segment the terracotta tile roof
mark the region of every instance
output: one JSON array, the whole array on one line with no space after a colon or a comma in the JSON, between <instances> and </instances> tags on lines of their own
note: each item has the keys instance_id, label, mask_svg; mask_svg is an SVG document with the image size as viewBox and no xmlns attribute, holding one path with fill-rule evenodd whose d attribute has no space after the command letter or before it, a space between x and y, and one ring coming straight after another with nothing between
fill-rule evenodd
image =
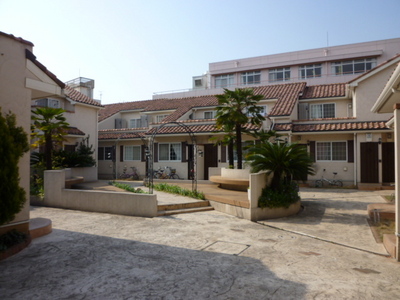
<instances>
[{"instance_id":1,"label":"terracotta tile roof","mask_svg":"<svg viewBox=\"0 0 400 300\"><path fill-rule=\"evenodd\" d=\"M98 139L101 140L105 140L112 139L110 140L121 139L125 139L140 138L145 136L145 132L99 132L99 136Z\"/></svg>"},{"instance_id":2,"label":"terracotta tile roof","mask_svg":"<svg viewBox=\"0 0 400 300\"><path fill-rule=\"evenodd\" d=\"M17 41L19 42L30 46L34 46L35 45L31 42L21 38L22 37L15 37L14 35L5 33L0 31L0 35Z\"/></svg>"},{"instance_id":3,"label":"terracotta tile roof","mask_svg":"<svg viewBox=\"0 0 400 300\"><path fill-rule=\"evenodd\" d=\"M99 121L102 121L119 112L131 110L156 111L169 110L176 110L162 121L164 122L176 121L183 115L193 108L198 107L217 106L218 102L215 95L209 95L207 96L190 97L170 99L161 99L138 101L106 105L104 110L100 111L99 117ZM281 115L289 115L293 109L300 92L303 92L306 83L299 83L281 84L257 87L254 88L255 94L261 94L265 96L265 99L278 99L277 103L271 112L278 116Z\"/></svg>"},{"instance_id":4,"label":"terracotta tile roof","mask_svg":"<svg viewBox=\"0 0 400 300\"><path fill-rule=\"evenodd\" d=\"M264 95L268 99L278 99L272 110L270 111L269 116L289 116L292 112L296 104L300 94L306 86L305 81L300 83L295 83L274 85L254 88L255 94L260 94Z\"/></svg>"},{"instance_id":5,"label":"terracotta tile roof","mask_svg":"<svg viewBox=\"0 0 400 300\"><path fill-rule=\"evenodd\" d=\"M381 130L388 129L386 126L386 121L371 121L369 122L348 122L330 123L308 124L293 124L292 131L295 132L313 132L322 131L320 132L329 131L345 131L368 130Z\"/></svg>"},{"instance_id":6,"label":"terracotta tile roof","mask_svg":"<svg viewBox=\"0 0 400 300\"><path fill-rule=\"evenodd\" d=\"M340 118L324 118L308 119L296 120L292 120L293 123L305 123L307 121L328 121L345 120L353 120L357 118L355 117L342 117Z\"/></svg>"},{"instance_id":7,"label":"terracotta tile roof","mask_svg":"<svg viewBox=\"0 0 400 300\"><path fill-rule=\"evenodd\" d=\"M293 124L291 123L276 123L272 129L276 131L291 131L293 126Z\"/></svg>"},{"instance_id":8,"label":"terracotta tile roof","mask_svg":"<svg viewBox=\"0 0 400 300\"><path fill-rule=\"evenodd\" d=\"M199 97L193 97L170 99L160 99L139 101L120 103L106 105L104 110L100 111L99 116L99 121L102 121L115 114L119 112L127 111L132 110L141 110L149 112L153 111L176 110L162 121L164 122L174 121L183 115L193 107L213 106L217 105L217 101L215 96L201 96Z\"/></svg>"},{"instance_id":9,"label":"terracotta tile roof","mask_svg":"<svg viewBox=\"0 0 400 300\"><path fill-rule=\"evenodd\" d=\"M47 75L58 85L62 88L66 87L65 86L65 84L57 78L57 76L51 72L42 64L38 61L36 60L36 56L30 51L27 49L25 49L25 55L28 60L29 60L45 73Z\"/></svg>"},{"instance_id":10,"label":"terracotta tile roof","mask_svg":"<svg viewBox=\"0 0 400 300\"><path fill-rule=\"evenodd\" d=\"M83 136L86 134L79 129L75 127L69 127L67 130L67 134L72 135L83 135Z\"/></svg>"},{"instance_id":11,"label":"terracotta tile roof","mask_svg":"<svg viewBox=\"0 0 400 300\"><path fill-rule=\"evenodd\" d=\"M99 107L105 107L98 102L90 98L76 90L67 85L65 85L64 91L65 95L74 101L81 103L82 103Z\"/></svg>"},{"instance_id":12,"label":"terracotta tile roof","mask_svg":"<svg viewBox=\"0 0 400 300\"><path fill-rule=\"evenodd\" d=\"M187 127L194 133L213 133L220 132L220 130L217 130L215 124L205 124L203 125L188 125ZM168 125L161 128L157 131L157 134L172 134L187 133L187 129L185 127L181 126L170 126ZM249 130L255 130L259 129L259 126L251 125L253 124L249 124L245 127ZM157 128L153 128L147 132L147 134L151 134L155 132Z\"/></svg>"},{"instance_id":13,"label":"terracotta tile roof","mask_svg":"<svg viewBox=\"0 0 400 300\"><path fill-rule=\"evenodd\" d=\"M302 99L324 98L333 97L342 97L346 96L346 84L344 83L340 83L336 84L328 84L324 85L308 86L305 89L305 91L301 98Z\"/></svg>"}]
</instances>

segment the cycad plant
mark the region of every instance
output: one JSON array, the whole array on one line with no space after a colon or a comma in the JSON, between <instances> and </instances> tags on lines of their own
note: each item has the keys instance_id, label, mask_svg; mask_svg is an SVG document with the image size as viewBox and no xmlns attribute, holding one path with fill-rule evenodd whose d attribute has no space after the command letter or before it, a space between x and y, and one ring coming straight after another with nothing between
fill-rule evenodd
<instances>
[{"instance_id":1,"label":"cycad plant","mask_svg":"<svg viewBox=\"0 0 400 300\"><path fill-rule=\"evenodd\" d=\"M292 144L281 142L274 143L269 141L263 141L262 143L249 149L250 154L247 157L253 172L265 171L269 174L273 173L270 189L277 190L281 188L284 184L289 182L293 177L300 178L307 174L313 175L314 171L312 167L313 162L306 150L296 144Z\"/></svg>"}]
</instances>

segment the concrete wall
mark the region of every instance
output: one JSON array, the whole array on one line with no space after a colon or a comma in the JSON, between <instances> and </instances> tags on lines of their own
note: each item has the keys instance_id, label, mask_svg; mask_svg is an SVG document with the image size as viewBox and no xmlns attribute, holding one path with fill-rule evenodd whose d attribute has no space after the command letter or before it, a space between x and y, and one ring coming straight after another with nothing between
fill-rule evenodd
<instances>
[{"instance_id":1,"label":"concrete wall","mask_svg":"<svg viewBox=\"0 0 400 300\"><path fill-rule=\"evenodd\" d=\"M44 182L45 196L42 205L51 207L71 209L86 211L127 215L131 216L152 217L157 216L157 200L156 195L115 192L84 190L75 190L65 189L66 170L51 170L44 173Z\"/></svg>"},{"instance_id":2,"label":"concrete wall","mask_svg":"<svg viewBox=\"0 0 400 300\"><path fill-rule=\"evenodd\" d=\"M16 116L17 126L22 126L24 130L29 136L30 130L30 117L31 91L25 87L25 80L27 75L25 53L25 49L32 50L32 46L19 42L6 36L0 35L0 100L0 105L3 115L11 111ZM21 211L9 225L0 226L0 233L9 230L13 226L17 226L19 230L27 232L29 225L29 200L27 200ZM20 160L18 165L19 169L20 185L26 192L27 199L29 199L29 185L30 175L29 153L26 153Z\"/></svg>"}]
</instances>

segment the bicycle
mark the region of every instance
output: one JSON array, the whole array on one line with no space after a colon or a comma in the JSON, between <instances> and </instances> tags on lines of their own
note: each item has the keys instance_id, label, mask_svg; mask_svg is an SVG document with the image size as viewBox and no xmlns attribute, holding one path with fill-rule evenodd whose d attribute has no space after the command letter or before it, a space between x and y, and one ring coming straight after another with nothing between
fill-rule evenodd
<instances>
[{"instance_id":1,"label":"bicycle","mask_svg":"<svg viewBox=\"0 0 400 300\"><path fill-rule=\"evenodd\" d=\"M121 179L126 179L139 180L139 175L138 175L136 167L131 167L132 171L131 173L126 173L127 169L125 166L123 172L119 177Z\"/></svg>"},{"instance_id":2,"label":"bicycle","mask_svg":"<svg viewBox=\"0 0 400 300\"><path fill-rule=\"evenodd\" d=\"M337 174L337 172L333 172L334 176L332 180L326 178L322 176L320 180L316 180L315 183L315 187L320 188L318 187L323 187L325 181L326 182L331 186L343 187L343 182L339 179L335 179L335 177Z\"/></svg>"},{"instance_id":3,"label":"bicycle","mask_svg":"<svg viewBox=\"0 0 400 300\"><path fill-rule=\"evenodd\" d=\"M161 179L180 179L178 175L176 173L176 169L173 169L167 166L163 169L160 167L154 174L154 178Z\"/></svg>"}]
</instances>

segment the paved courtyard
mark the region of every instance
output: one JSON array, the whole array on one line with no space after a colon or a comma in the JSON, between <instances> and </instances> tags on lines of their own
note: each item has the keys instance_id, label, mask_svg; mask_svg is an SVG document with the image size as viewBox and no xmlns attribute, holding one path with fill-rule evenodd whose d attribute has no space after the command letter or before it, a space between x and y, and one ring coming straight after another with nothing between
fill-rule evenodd
<instances>
[{"instance_id":1,"label":"paved courtyard","mask_svg":"<svg viewBox=\"0 0 400 300\"><path fill-rule=\"evenodd\" d=\"M368 245L371 233L365 230L365 219L361 216L367 203L383 201L378 192L340 191L320 191L315 189L302 191L306 209L293 219L269 221L264 224L253 223L214 211L154 218L132 217L39 207L32 207L31 216L50 218L53 222L53 233L34 240L30 246L18 254L0 263L0 299L398 299L400 294L400 264L382 255L380 245ZM354 211L355 220L348 224L347 218L351 219L351 206ZM340 202L345 203L342 210L333 207ZM315 199L323 199L323 205L317 203ZM352 232L360 232L355 237ZM313 218L309 215L314 209ZM336 196L324 196L332 193Z\"/></svg>"}]
</instances>

